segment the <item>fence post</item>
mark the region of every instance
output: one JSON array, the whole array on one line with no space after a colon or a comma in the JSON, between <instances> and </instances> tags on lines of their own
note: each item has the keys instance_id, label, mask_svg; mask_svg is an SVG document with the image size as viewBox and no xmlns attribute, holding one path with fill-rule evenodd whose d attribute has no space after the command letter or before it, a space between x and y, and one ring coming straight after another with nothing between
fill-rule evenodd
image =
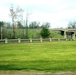
<instances>
[{"instance_id":1,"label":"fence post","mask_svg":"<svg viewBox=\"0 0 76 75\"><path fill-rule=\"evenodd\" d=\"M40 42L42 42L42 38L40 38Z\"/></svg>"},{"instance_id":2,"label":"fence post","mask_svg":"<svg viewBox=\"0 0 76 75\"><path fill-rule=\"evenodd\" d=\"M7 38L5 38L5 44L9 43L8 42Z\"/></svg>"},{"instance_id":3,"label":"fence post","mask_svg":"<svg viewBox=\"0 0 76 75\"><path fill-rule=\"evenodd\" d=\"M32 43L32 39L30 37L30 43Z\"/></svg>"},{"instance_id":4,"label":"fence post","mask_svg":"<svg viewBox=\"0 0 76 75\"><path fill-rule=\"evenodd\" d=\"M58 41L60 41L60 39L58 37Z\"/></svg>"},{"instance_id":5,"label":"fence post","mask_svg":"<svg viewBox=\"0 0 76 75\"><path fill-rule=\"evenodd\" d=\"M21 43L21 41L19 37L18 39L18 43Z\"/></svg>"},{"instance_id":6,"label":"fence post","mask_svg":"<svg viewBox=\"0 0 76 75\"><path fill-rule=\"evenodd\" d=\"M49 37L50 43L52 41L51 37L50 39Z\"/></svg>"}]
</instances>

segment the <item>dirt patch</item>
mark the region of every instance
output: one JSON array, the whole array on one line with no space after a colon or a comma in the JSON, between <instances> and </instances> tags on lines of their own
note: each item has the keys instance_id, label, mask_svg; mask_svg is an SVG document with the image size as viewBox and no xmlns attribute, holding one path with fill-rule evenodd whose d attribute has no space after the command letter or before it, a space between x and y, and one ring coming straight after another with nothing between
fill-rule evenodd
<instances>
[{"instance_id":1,"label":"dirt patch","mask_svg":"<svg viewBox=\"0 0 76 75\"><path fill-rule=\"evenodd\" d=\"M48 72L31 72L19 71L0 71L0 75L76 75L76 72L58 72L54 73Z\"/></svg>"}]
</instances>

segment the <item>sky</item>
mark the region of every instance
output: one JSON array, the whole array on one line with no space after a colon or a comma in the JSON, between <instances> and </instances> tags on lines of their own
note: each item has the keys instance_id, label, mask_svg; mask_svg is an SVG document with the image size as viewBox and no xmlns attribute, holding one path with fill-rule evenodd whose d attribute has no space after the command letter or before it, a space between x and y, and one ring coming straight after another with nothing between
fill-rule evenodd
<instances>
[{"instance_id":1,"label":"sky","mask_svg":"<svg viewBox=\"0 0 76 75\"><path fill-rule=\"evenodd\" d=\"M33 21L36 21L41 23L48 22L51 24L51 28L61 28L61 27L65 28L67 27L69 22L71 22L76 21L76 0L0 0L0 21L1 21L11 22L10 12L9 10L11 6L12 3L14 8L14 9L19 6L21 8L24 10L23 15L23 20L26 20L26 15L27 11L29 13L28 20L29 23Z\"/></svg>"}]
</instances>

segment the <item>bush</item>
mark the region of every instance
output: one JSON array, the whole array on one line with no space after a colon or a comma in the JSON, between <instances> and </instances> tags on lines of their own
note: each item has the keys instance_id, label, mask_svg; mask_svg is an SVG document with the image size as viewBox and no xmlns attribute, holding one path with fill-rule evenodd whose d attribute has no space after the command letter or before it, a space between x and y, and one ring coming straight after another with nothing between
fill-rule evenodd
<instances>
[{"instance_id":1,"label":"bush","mask_svg":"<svg viewBox=\"0 0 76 75\"><path fill-rule=\"evenodd\" d=\"M48 38L50 36L50 32L48 28L43 27L40 33L41 37L44 38Z\"/></svg>"}]
</instances>

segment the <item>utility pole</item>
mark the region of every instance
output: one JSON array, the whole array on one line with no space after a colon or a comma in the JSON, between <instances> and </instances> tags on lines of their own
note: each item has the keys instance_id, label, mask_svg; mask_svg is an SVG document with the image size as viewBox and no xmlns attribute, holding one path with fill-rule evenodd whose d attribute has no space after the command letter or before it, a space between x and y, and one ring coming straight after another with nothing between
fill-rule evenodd
<instances>
[{"instance_id":1,"label":"utility pole","mask_svg":"<svg viewBox=\"0 0 76 75\"><path fill-rule=\"evenodd\" d=\"M32 13L28 13L27 11L26 16L26 40L28 37L28 21L29 15Z\"/></svg>"},{"instance_id":2,"label":"utility pole","mask_svg":"<svg viewBox=\"0 0 76 75\"><path fill-rule=\"evenodd\" d=\"M26 39L28 39L28 12L26 15Z\"/></svg>"},{"instance_id":3,"label":"utility pole","mask_svg":"<svg viewBox=\"0 0 76 75\"><path fill-rule=\"evenodd\" d=\"M3 36L2 33L2 26L1 28L1 40Z\"/></svg>"},{"instance_id":4,"label":"utility pole","mask_svg":"<svg viewBox=\"0 0 76 75\"><path fill-rule=\"evenodd\" d=\"M28 20L30 13L27 12L26 15L26 40L28 37Z\"/></svg>"}]
</instances>

